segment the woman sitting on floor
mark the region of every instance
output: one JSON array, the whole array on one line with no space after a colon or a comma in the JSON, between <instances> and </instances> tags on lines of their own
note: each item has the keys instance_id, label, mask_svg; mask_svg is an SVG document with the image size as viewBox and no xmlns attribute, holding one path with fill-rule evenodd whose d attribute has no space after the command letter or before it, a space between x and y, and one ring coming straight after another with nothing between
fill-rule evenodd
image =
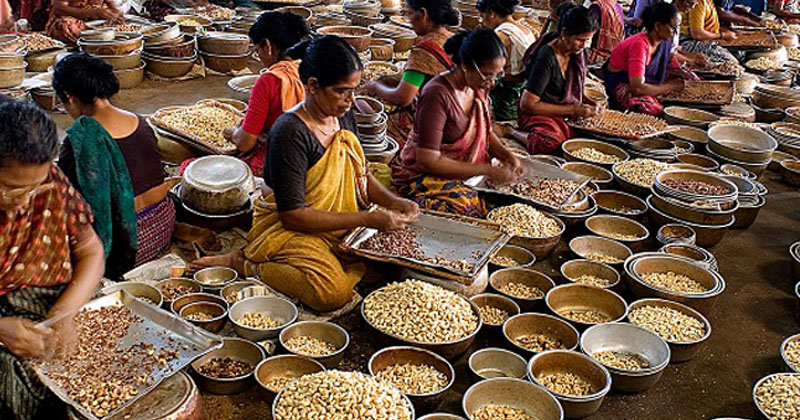
<instances>
[{"instance_id":1,"label":"woman sitting on floor","mask_svg":"<svg viewBox=\"0 0 800 420\"><path fill-rule=\"evenodd\" d=\"M736 57L728 50L719 44L718 40L733 40L737 38L736 32L721 26L718 16L716 6L713 0L700 0L695 6L682 16L680 23L681 39L681 49L687 52L698 52L703 54L713 62L729 62L738 64Z\"/></svg>"},{"instance_id":2,"label":"woman sitting on floor","mask_svg":"<svg viewBox=\"0 0 800 420\"><path fill-rule=\"evenodd\" d=\"M605 63L610 56L612 49L618 45L624 38L624 29L625 15L621 7L616 0L592 0L589 10L597 23L599 28L594 37L591 46L588 51L588 65L601 65Z\"/></svg>"},{"instance_id":3,"label":"woman sitting on floor","mask_svg":"<svg viewBox=\"0 0 800 420\"><path fill-rule=\"evenodd\" d=\"M569 117L590 117L599 113L599 108L585 97L583 91L587 73L586 56L586 49L597 30L597 24L586 7L571 4L561 9L561 16L559 20L559 30L542 36L526 53L526 63L528 70L528 81L520 102L519 129L505 127L504 136L512 138L525 145L530 154L547 154L556 152L563 142L573 137L573 132L564 120Z\"/></svg>"},{"instance_id":4,"label":"woman sitting on floor","mask_svg":"<svg viewBox=\"0 0 800 420\"><path fill-rule=\"evenodd\" d=\"M76 121L67 131L58 163L61 169L89 203L95 215L94 227L103 243L107 259L107 277L117 278L134 267L158 258L170 245L175 223L175 208L171 199L167 198L168 190L154 132L144 118L113 106L109 99L119 91L119 83L109 63L85 53L74 53L61 59L54 68L53 86L68 112Z\"/></svg>"},{"instance_id":5,"label":"woman sitting on floor","mask_svg":"<svg viewBox=\"0 0 800 420\"><path fill-rule=\"evenodd\" d=\"M10 102L0 105L0 186L0 343L0 418L8 420L38 420L60 418L65 406L40 380L26 359L53 356L71 348L74 343L75 326L72 317L92 296L99 286L103 271L103 247L91 226L92 214L90 207L53 162L58 154L58 138L55 123L34 103ZM37 327L36 323L70 313L50 328Z\"/></svg>"},{"instance_id":6,"label":"woman sitting on floor","mask_svg":"<svg viewBox=\"0 0 800 420\"><path fill-rule=\"evenodd\" d=\"M392 166L392 183L399 191L423 208L474 217L485 217L487 208L476 192L461 181L477 175L485 175L499 182L512 181L520 169L520 162L499 140L492 130L491 114L487 96L497 80L502 79L506 58L506 49L495 33L488 28L471 32L462 32L452 37L445 45L445 50L451 55L456 66L451 70L434 78L422 92L416 114L413 131ZM492 155L502 163L497 167L491 164Z\"/></svg>"},{"instance_id":7,"label":"woman sitting on floor","mask_svg":"<svg viewBox=\"0 0 800 420\"><path fill-rule=\"evenodd\" d=\"M512 18L515 7L520 4L518 0L479 0L477 6L484 26L494 29L507 51L508 57L505 69L506 76L497 82L497 86L492 90L490 95L492 102L494 121L512 121L518 118L518 103L524 83L525 77L523 60L525 52L529 46L535 42L535 35L530 28Z\"/></svg>"},{"instance_id":8,"label":"woman sitting on floor","mask_svg":"<svg viewBox=\"0 0 800 420\"><path fill-rule=\"evenodd\" d=\"M435 76L451 68L453 63L442 47L453 34L446 27L455 26L460 22L458 12L452 5L451 0L405 0L404 12L419 40L410 51L408 60L405 65L401 80L385 78L369 83L365 86L366 93L400 109L390 113L387 123L387 134L402 144L410 133L414 120L416 101L423 87Z\"/></svg>"},{"instance_id":9,"label":"woman sitting on floor","mask_svg":"<svg viewBox=\"0 0 800 420\"><path fill-rule=\"evenodd\" d=\"M800 1L796 0L775 0L773 4L773 13L779 18L790 24L795 24L800 23Z\"/></svg>"},{"instance_id":10,"label":"woman sitting on floor","mask_svg":"<svg viewBox=\"0 0 800 420\"><path fill-rule=\"evenodd\" d=\"M672 4L659 3L646 9L642 16L644 31L625 40L614 49L604 72L606 88L612 107L623 110L629 110L659 116L663 115L663 107L656 98L657 96L678 91L684 88L684 80L679 78L668 79L669 69L680 70L680 65L672 52L672 40L678 24L678 11Z\"/></svg>"},{"instance_id":11,"label":"woman sitting on floor","mask_svg":"<svg viewBox=\"0 0 800 420\"><path fill-rule=\"evenodd\" d=\"M223 265L228 266L247 276L257 276L275 290L298 299L315 311L329 311L345 305L352 297L353 289L364 273L364 264L340 260L333 251L349 228L368 227L383 230L398 230L416 219L419 209L413 202L397 197L379 183L366 169L367 163L356 135L356 126L353 112L354 92L359 85L362 66L354 49L339 37L325 36L299 44L287 52L292 58L302 59L299 71L306 88L307 95L304 101L278 118L271 130L268 141L265 180L275 193L256 201L252 228L248 236L248 245L244 250L221 256L203 258L192 263L189 271L206 266ZM364 211L371 202L384 208L376 211Z\"/></svg>"},{"instance_id":12,"label":"woman sitting on floor","mask_svg":"<svg viewBox=\"0 0 800 420\"><path fill-rule=\"evenodd\" d=\"M110 21L119 20L124 18L113 0L55 0L52 5L50 17L45 30L46 35L69 44L76 44L82 32L88 29L86 22L96 20L106 20Z\"/></svg>"},{"instance_id":13,"label":"woman sitting on floor","mask_svg":"<svg viewBox=\"0 0 800 420\"><path fill-rule=\"evenodd\" d=\"M241 126L228 128L224 132L225 138L235 144L241 154L240 158L249 165L254 175L262 178L266 149L266 141L271 127L281 114L301 102L305 96L304 86L299 76L299 62L286 56L286 50L298 43L309 35L309 30L303 18L296 14L287 12L264 12L249 31L249 36L256 47L260 60L268 70L259 77L251 92L247 112Z\"/></svg>"}]
</instances>

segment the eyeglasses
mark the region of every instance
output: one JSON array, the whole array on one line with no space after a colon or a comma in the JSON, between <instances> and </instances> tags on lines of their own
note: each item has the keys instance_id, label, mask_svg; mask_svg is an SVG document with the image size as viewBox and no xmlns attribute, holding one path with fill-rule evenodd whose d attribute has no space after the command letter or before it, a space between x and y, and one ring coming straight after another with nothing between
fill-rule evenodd
<instances>
[{"instance_id":1,"label":"eyeglasses","mask_svg":"<svg viewBox=\"0 0 800 420\"><path fill-rule=\"evenodd\" d=\"M471 62L474 69L479 75L483 82L490 82L496 83L505 77L504 71L501 71L497 74L493 76L488 76L483 73L479 68L475 62Z\"/></svg>"},{"instance_id":2,"label":"eyeglasses","mask_svg":"<svg viewBox=\"0 0 800 420\"><path fill-rule=\"evenodd\" d=\"M340 97L351 97L355 95L355 92L356 88L337 87L333 87L331 88L336 95Z\"/></svg>"},{"instance_id":3,"label":"eyeglasses","mask_svg":"<svg viewBox=\"0 0 800 420\"><path fill-rule=\"evenodd\" d=\"M6 189L0 186L0 199L7 201L21 201L24 199L31 199L39 194L47 191L55 186L55 182L50 181L33 187L27 187L11 189Z\"/></svg>"}]
</instances>

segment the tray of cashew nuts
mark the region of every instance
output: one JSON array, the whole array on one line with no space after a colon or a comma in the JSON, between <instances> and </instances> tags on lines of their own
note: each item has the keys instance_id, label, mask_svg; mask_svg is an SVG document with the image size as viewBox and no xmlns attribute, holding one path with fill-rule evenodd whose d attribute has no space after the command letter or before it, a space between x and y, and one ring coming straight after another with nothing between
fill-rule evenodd
<instances>
[{"instance_id":1,"label":"tray of cashew nuts","mask_svg":"<svg viewBox=\"0 0 800 420\"><path fill-rule=\"evenodd\" d=\"M673 92L660 96L660 99L665 102L691 104L720 105L726 105L732 102L734 94L734 88L733 81L686 81L684 89L677 92Z\"/></svg>"},{"instance_id":2,"label":"tray of cashew nuts","mask_svg":"<svg viewBox=\"0 0 800 420\"><path fill-rule=\"evenodd\" d=\"M597 134L609 137L628 140L640 139L659 136L667 133L671 131L666 122L662 119L650 115L633 112L623 112L612 110L603 110L601 113L593 117L585 118L579 117L566 120L570 127L583 132Z\"/></svg>"},{"instance_id":3,"label":"tray of cashew nuts","mask_svg":"<svg viewBox=\"0 0 800 420\"><path fill-rule=\"evenodd\" d=\"M244 114L228 104L212 100L204 100L190 106L175 106L162 108L153 113L148 119L153 125L174 135L175 138L191 145L211 150L213 153L230 155L237 152L237 146L225 139L223 133L226 128L235 126L244 118Z\"/></svg>"}]
</instances>

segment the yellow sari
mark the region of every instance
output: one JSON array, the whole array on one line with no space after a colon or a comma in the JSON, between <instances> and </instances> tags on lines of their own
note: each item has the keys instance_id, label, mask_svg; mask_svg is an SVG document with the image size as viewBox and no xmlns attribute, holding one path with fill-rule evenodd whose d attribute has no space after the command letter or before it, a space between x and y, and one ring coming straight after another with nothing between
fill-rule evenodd
<instances>
[{"instance_id":1,"label":"yellow sari","mask_svg":"<svg viewBox=\"0 0 800 420\"><path fill-rule=\"evenodd\" d=\"M248 245L244 251L246 260L245 269L247 275L256 275L267 284L280 292L296 298L316 311L328 311L342 306L350 300L353 288L364 274L365 268L361 263L343 265L334 253L333 249L347 232L343 230L319 234L309 234L285 229L280 219L274 195L260 198L255 204L253 224L248 236ZM306 202L309 207L320 211L339 212L357 212L365 205L367 178L366 159L356 136L351 131L339 130L322 158L306 173Z\"/></svg>"}]
</instances>

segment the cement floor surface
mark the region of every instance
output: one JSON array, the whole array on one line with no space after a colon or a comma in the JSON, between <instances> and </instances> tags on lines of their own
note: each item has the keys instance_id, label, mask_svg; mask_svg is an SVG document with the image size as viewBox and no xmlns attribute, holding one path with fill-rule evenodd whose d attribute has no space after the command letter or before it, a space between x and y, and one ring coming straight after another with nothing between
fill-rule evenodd
<instances>
[{"instance_id":1,"label":"cement floor surface","mask_svg":"<svg viewBox=\"0 0 800 420\"><path fill-rule=\"evenodd\" d=\"M800 332L793 289L796 279L792 279L788 246L800 238L800 191L780 183L780 176L768 171L761 179L770 190L766 204L754 225L745 230L730 231L721 243L710 250L717 258L720 271L727 281L728 287L709 316L712 326L712 334L705 347L696 358L686 363L668 366L660 382L647 392L636 395L609 394L599 412L591 418L614 420L694 420L724 417L760 418L751 398L752 387L758 379L771 373L786 371L779 354L780 343L785 337ZM201 99L215 97L230 97L231 92L225 84L228 78L210 77L177 83L163 83L147 81L137 89L122 92L112 101L126 109L139 113L149 113L163 106L189 104ZM243 420L270 419L270 409L255 388L245 393L226 397L203 395L208 420ZM357 313L352 313L336 321L350 330L352 341L342 369L365 371L367 358L378 348ZM461 397L470 384L463 357L456 362L457 381L438 410L461 415ZM558 252L547 261L538 263L535 268L557 277L557 268L565 259L564 252ZM55 115L60 128L65 129L72 123L67 115ZM478 339L474 347L499 346L501 342ZM634 299L626 295L628 303Z\"/></svg>"}]
</instances>

